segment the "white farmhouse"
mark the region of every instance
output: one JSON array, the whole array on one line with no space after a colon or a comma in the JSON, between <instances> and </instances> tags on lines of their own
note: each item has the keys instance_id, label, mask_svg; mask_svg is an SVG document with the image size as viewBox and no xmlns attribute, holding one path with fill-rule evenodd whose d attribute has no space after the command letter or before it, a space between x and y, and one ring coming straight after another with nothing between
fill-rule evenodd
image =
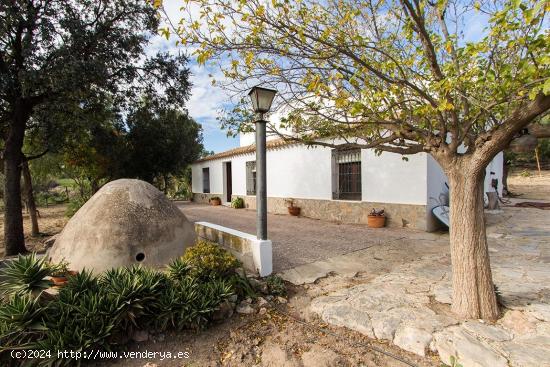
<instances>
[{"instance_id":1,"label":"white farmhouse","mask_svg":"<svg viewBox=\"0 0 550 367\"><path fill-rule=\"evenodd\" d=\"M372 208L385 209L388 226L402 226L431 231L441 226L431 212L432 207L437 206L441 194L447 192L446 177L439 165L430 155L422 152L408 157L408 161L403 160L401 155L383 152L379 157L370 149L340 150L323 147L308 147L301 144L287 142L268 135L267 150L267 182L268 212L288 215L286 199L292 198L296 206L300 207L302 216L346 223L367 223L367 216ZM233 197L243 197L246 208L255 209L255 150L253 134L240 135L240 147L204 158L192 164L192 188L194 201L207 203L211 197L219 196L223 203L230 203ZM485 183L485 192L495 190L491 186L491 179L498 179L500 192L503 158L501 153L488 165Z\"/></svg>"}]
</instances>

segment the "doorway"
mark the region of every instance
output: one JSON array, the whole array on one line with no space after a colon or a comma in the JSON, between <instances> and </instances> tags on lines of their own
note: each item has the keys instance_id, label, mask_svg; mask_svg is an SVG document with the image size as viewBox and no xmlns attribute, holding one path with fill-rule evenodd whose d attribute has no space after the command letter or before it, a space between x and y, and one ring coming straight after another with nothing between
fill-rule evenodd
<instances>
[{"instance_id":1,"label":"doorway","mask_svg":"<svg viewBox=\"0 0 550 367\"><path fill-rule=\"evenodd\" d=\"M231 161L223 163L225 164L225 171L224 169L225 177L225 201L229 203L231 202L232 196L232 170Z\"/></svg>"}]
</instances>

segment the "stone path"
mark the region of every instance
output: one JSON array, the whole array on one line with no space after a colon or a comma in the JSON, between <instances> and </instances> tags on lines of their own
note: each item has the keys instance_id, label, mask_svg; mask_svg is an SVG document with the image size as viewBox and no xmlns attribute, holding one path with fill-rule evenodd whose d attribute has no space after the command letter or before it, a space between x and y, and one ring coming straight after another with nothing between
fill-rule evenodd
<instances>
[{"instance_id":1,"label":"stone path","mask_svg":"<svg viewBox=\"0 0 550 367\"><path fill-rule=\"evenodd\" d=\"M536 366L550 366L550 212L536 209L504 208L503 212L488 216L489 227L488 234L494 280L497 286L504 309L503 317L493 325L475 320L469 321L459 320L450 312L451 292L450 258L447 247L438 253L445 238L422 238L401 240L401 254L405 260L385 273L381 267L374 266L373 253L367 253L371 249L359 251L349 258L358 264L352 266L370 275L354 281L352 286L343 285L338 289L324 295L313 297L309 310L320 316L325 322L355 330L370 337L390 341L404 349L422 356L436 353L444 363L449 363L452 355L465 367ZM291 271L284 272L283 276L298 283L307 283L315 277L314 268L319 275L332 264L334 273L339 273L339 266L346 273L345 258L310 264L300 269L301 278ZM417 242L413 255L403 247L411 242ZM320 293L312 284L309 289L309 294ZM390 252L396 249L391 243L387 248Z\"/></svg>"}]
</instances>

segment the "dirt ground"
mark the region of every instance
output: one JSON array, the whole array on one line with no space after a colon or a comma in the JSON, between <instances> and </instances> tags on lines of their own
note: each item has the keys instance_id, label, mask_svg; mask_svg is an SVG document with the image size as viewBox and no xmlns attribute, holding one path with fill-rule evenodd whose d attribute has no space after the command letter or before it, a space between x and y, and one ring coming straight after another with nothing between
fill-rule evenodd
<instances>
[{"instance_id":1,"label":"dirt ground","mask_svg":"<svg viewBox=\"0 0 550 367\"><path fill-rule=\"evenodd\" d=\"M520 168L516 168L509 173L508 183L509 189L514 196L522 199L545 200L550 200L550 170L542 170L540 174L537 170L528 170Z\"/></svg>"},{"instance_id":2,"label":"dirt ground","mask_svg":"<svg viewBox=\"0 0 550 367\"><path fill-rule=\"evenodd\" d=\"M25 239L26 245L29 250L43 251L43 248L42 244L45 239L61 231L69 219L65 216L66 205L54 205L56 206L42 207L38 208L40 213L39 224L41 235L37 237L30 237L31 227L31 223L28 213L24 212L23 215ZM0 219L0 257L4 256L4 241L3 237L4 227L3 215Z\"/></svg>"},{"instance_id":3,"label":"dirt ground","mask_svg":"<svg viewBox=\"0 0 550 367\"><path fill-rule=\"evenodd\" d=\"M189 359L161 359L160 357L148 359L128 359L94 362L89 365L100 367L162 367L199 366L203 367L234 366L297 366L319 367L327 366L401 367L410 366L426 367L439 365L435 356L422 358L385 343L375 342L358 333L342 328L336 328L315 320L309 320L306 324L298 318L300 304L276 305L263 315L242 316L236 315L222 323L199 333L190 332L161 335L162 341L158 341L158 336L146 342L131 345L128 350L138 352L169 352L175 355L179 352L189 352ZM294 299L301 298L294 295Z\"/></svg>"}]
</instances>

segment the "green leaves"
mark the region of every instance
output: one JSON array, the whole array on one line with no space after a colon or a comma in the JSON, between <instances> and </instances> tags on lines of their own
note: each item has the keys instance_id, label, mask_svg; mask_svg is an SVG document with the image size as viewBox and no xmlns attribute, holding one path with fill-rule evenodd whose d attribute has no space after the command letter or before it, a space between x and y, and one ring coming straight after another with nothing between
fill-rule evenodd
<instances>
[{"instance_id":1,"label":"green leaves","mask_svg":"<svg viewBox=\"0 0 550 367\"><path fill-rule=\"evenodd\" d=\"M86 270L70 277L66 287L60 288L57 297L42 298L28 291L11 293L9 298L0 302L0 361L9 357L8 351L12 349L33 349L49 351L39 363L44 366L70 366L79 361L68 359L61 359L56 351L70 350L84 352L92 350L110 350L112 346L122 344L133 330L163 331L171 327L180 330L188 328L203 328L208 324L214 311L238 290L242 293L243 282L235 282L235 277L241 277L233 272L236 259L220 248L216 251L210 249L205 255L209 264L231 264L216 276L211 273L206 277L193 276L187 263L180 259L174 261L167 268L167 272L136 266L113 269L97 276ZM14 260L10 269L17 269L17 274L26 274L23 278L36 286L40 271L48 266L43 261L31 255ZM10 270L10 281L16 273ZM27 284L23 289L34 288Z\"/></svg>"},{"instance_id":2,"label":"green leaves","mask_svg":"<svg viewBox=\"0 0 550 367\"><path fill-rule=\"evenodd\" d=\"M469 135L489 131L488 118L499 125L531 96L548 90L545 83L550 74L547 58L550 53L549 34L542 21L548 9L547 0L500 0L490 5L479 1L452 3L446 0L418 3L413 13L405 8L406 2L379 1L374 3L366 1L320 3L315 1L261 3L247 2L236 4L222 0L190 0L191 5L210 12L208 17L191 17L180 21L180 36L192 42L200 63L210 60L219 62L226 78L223 85L230 90L245 93L245 86L260 81L278 87L284 94L285 127L296 132L305 143L313 133L316 137L355 136L372 145L379 141L381 130L391 128L413 142L423 146L427 137L441 141L438 131L456 129L455 138L464 139L463 129L467 129ZM223 125L242 132L248 125L248 119L231 116ZM231 29L221 26L231 22Z\"/></svg>"},{"instance_id":3,"label":"green leaves","mask_svg":"<svg viewBox=\"0 0 550 367\"><path fill-rule=\"evenodd\" d=\"M182 259L190 268L190 274L194 277L205 280L210 279L220 279L234 272L241 264L232 254L215 244L205 241L199 241L196 245L187 249Z\"/></svg>"},{"instance_id":4,"label":"green leaves","mask_svg":"<svg viewBox=\"0 0 550 367\"><path fill-rule=\"evenodd\" d=\"M47 263L44 257L38 258L35 253L32 253L26 256L20 255L15 259L6 261L6 267L0 270L0 279L2 279L0 286L3 295L10 297L15 296L23 296L31 294L36 295L45 289L51 286L51 282L44 277L50 276L55 269Z\"/></svg>"}]
</instances>

